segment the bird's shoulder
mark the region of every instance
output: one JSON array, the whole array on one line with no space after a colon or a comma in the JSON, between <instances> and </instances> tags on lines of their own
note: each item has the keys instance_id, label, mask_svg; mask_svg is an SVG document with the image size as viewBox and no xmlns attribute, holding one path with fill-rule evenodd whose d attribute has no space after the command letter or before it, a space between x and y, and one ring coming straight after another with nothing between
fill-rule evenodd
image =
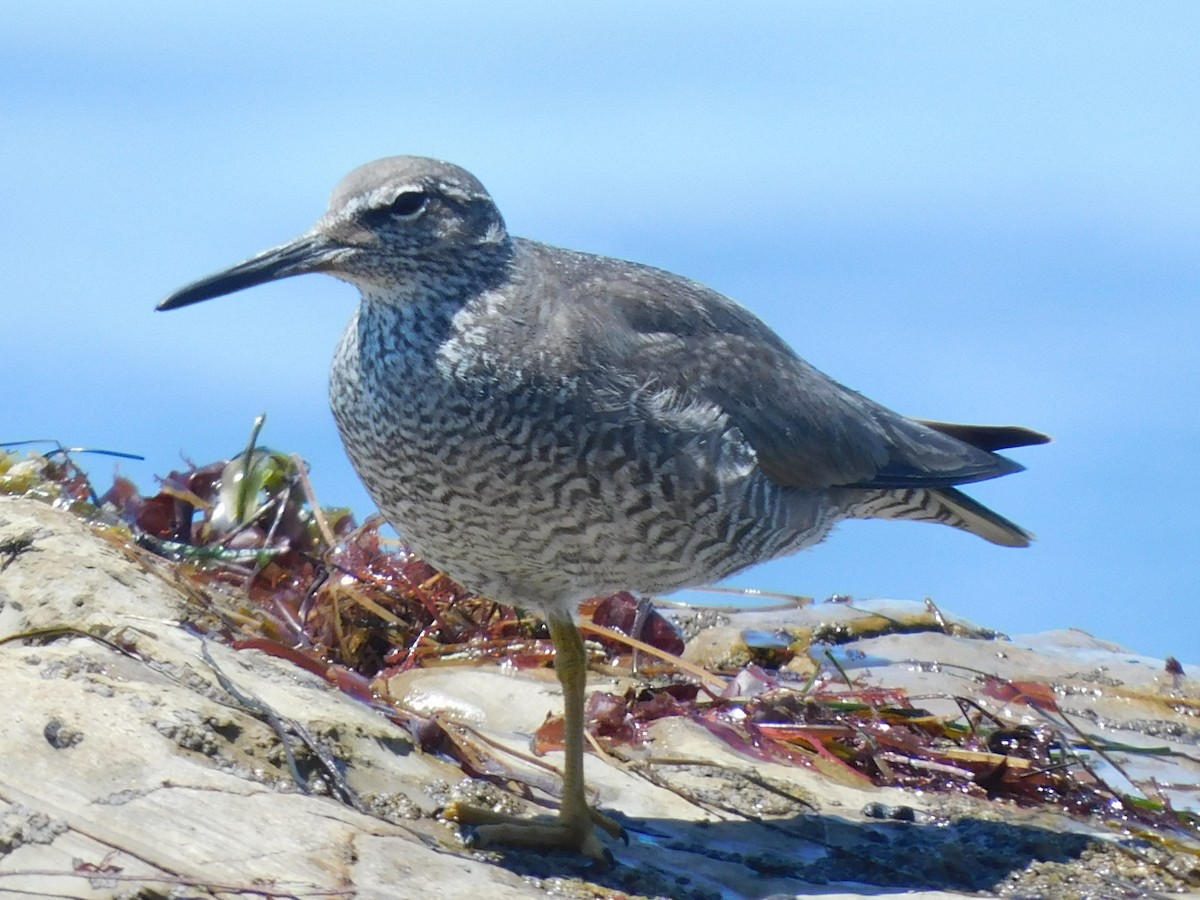
<instances>
[{"instance_id":1,"label":"bird's shoulder","mask_svg":"<svg viewBox=\"0 0 1200 900\"><path fill-rule=\"evenodd\" d=\"M701 350L713 352L727 364L746 359L746 351L753 351L773 365L800 362L789 346L751 312L725 296L697 282L652 266L516 239L514 277L521 309L514 311L525 325L523 339L542 349L555 349L562 355L572 355L593 371L596 360L620 361L639 370L645 364L656 366L671 356L692 356Z\"/></svg>"}]
</instances>

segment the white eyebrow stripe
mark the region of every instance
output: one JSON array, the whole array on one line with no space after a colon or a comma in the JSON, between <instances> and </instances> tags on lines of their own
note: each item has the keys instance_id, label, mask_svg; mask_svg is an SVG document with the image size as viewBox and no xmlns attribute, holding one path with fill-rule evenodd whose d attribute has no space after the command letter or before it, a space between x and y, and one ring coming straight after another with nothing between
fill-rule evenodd
<instances>
[{"instance_id":1,"label":"white eyebrow stripe","mask_svg":"<svg viewBox=\"0 0 1200 900\"><path fill-rule=\"evenodd\" d=\"M385 208L395 202L398 197L405 193L424 193L429 192L426 186L420 183L407 183L384 185L368 193L357 196L342 206L338 213L338 218L351 218L365 210ZM438 188L437 194L465 203L489 198L479 192L447 185L443 182Z\"/></svg>"}]
</instances>

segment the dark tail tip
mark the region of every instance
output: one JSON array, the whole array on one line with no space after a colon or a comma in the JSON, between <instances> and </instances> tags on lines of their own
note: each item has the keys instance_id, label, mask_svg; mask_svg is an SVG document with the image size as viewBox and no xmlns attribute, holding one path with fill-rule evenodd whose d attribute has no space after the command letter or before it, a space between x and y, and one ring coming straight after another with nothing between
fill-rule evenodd
<instances>
[{"instance_id":1,"label":"dark tail tip","mask_svg":"<svg viewBox=\"0 0 1200 900\"><path fill-rule=\"evenodd\" d=\"M1043 433L1020 426L995 426L969 425L926 420L916 420L926 426L984 451L993 452L1004 449L1049 443L1053 438Z\"/></svg>"}]
</instances>

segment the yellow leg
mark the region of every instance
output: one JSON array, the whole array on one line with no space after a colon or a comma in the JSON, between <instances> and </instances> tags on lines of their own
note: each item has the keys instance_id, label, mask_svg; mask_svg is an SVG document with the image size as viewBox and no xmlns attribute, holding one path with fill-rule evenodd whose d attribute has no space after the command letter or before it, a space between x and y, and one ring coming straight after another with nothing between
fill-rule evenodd
<instances>
[{"instance_id":1,"label":"yellow leg","mask_svg":"<svg viewBox=\"0 0 1200 900\"><path fill-rule=\"evenodd\" d=\"M548 623L555 648L555 670L563 690L564 704L564 739L565 749L562 805L558 820L565 825L592 833L591 821L586 799L583 765L584 743L584 714L586 678L586 654L581 634L572 621L567 617L550 619Z\"/></svg>"},{"instance_id":2,"label":"yellow leg","mask_svg":"<svg viewBox=\"0 0 1200 900\"><path fill-rule=\"evenodd\" d=\"M462 824L478 826L475 835L476 845L483 847L497 845L537 849L559 848L574 851L603 862L611 861L611 855L595 835L595 827L599 826L615 836L623 836L623 829L609 818L589 809L586 799L583 768L586 658L582 637L568 615L549 617L548 623L555 648L555 667L564 695L564 731L565 753L562 803L557 818L552 821L519 819L459 804L450 804L445 813L447 818Z\"/></svg>"}]
</instances>

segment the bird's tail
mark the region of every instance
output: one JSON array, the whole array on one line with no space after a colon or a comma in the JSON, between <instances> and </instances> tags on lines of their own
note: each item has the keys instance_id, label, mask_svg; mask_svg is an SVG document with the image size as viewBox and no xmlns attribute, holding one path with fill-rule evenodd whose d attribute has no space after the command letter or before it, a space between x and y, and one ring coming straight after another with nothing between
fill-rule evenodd
<instances>
[{"instance_id":1,"label":"bird's tail","mask_svg":"<svg viewBox=\"0 0 1200 900\"><path fill-rule=\"evenodd\" d=\"M1046 434L1020 426L1001 426L973 425L918 419L919 423L982 450L993 452L998 450L1043 444L1050 442L1051 438Z\"/></svg>"},{"instance_id":2,"label":"bird's tail","mask_svg":"<svg viewBox=\"0 0 1200 900\"><path fill-rule=\"evenodd\" d=\"M941 487L937 488L915 488L865 492L849 508L848 517L908 520L948 525L973 534L995 544L1011 547L1026 547L1035 539L1033 535L955 488Z\"/></svg>"}]
</instances>

